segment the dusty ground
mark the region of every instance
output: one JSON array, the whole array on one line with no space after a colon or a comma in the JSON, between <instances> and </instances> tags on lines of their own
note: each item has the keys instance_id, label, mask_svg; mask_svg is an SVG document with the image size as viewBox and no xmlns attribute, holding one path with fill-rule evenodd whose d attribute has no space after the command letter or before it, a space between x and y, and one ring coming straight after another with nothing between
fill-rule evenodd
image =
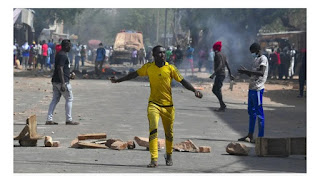
<instances>
[{"instance_id":1,"label":"dusty ground","mask_svg":"<svg viewBox=\"0 0 320 176\"><path fill-rule=\"evenodd\" d=\"M49 103L52 97L52 89L50 80L50 72L42 72L14 70L14 135L18 134L25 125L25 120L29 115L36 114L38 122L38 133L42 135L48 135L61 142L61 148L49 148L43 147L43 141L38 142L38 147L18 147L15 140L14 155L14 173L164 173L306 173L306 161L304 156L292 156L286 158L268 157L257 157L254 152L254 144L247 144L251 149L248 157L229 156L225 151L226 145L247 133L248 116L246 111L247 93L248 84L246 79L238 79L230 92L228 80L224 83L223 90L224 99L228 107L226 113L217 113L212 110L218 106L218 101L211 91L212 80L208 78L208 73L197 73L193 76L183 74L194 86L202 90L204 97L200 99L195 98L193 94L185 89L178 83L173 82L173 95L176 111L175 130L175 141L179 142L190 139L200 146L212 146L212 152L207 154L186 153L174 152L174 166L169 168L163 165L163 150L159 152L160 166L157 170L151 170L145 167L149 159L149 153L141 147L131 151L127 150L123 151L91 149L79 149L69 148L71 142L79 133L106 132L109 138L120 138L125 141L132 140L134 136L146 137L148 133L146 115L147 99L150 91L147 79L141 78L118 84L112 84L104 77L100 79L82 79L81 76L71 82L74 93L73 118L80 122L80 126L64 126L64 98L56 107L54 118L60 124L53 126L44 125ZM297 98L297 79L287 81L267 81L264 98L264 107L266 116L265 137L297 137L306 136L306 98ZM126 71L131 66L113 66L120 71ZM164 137L163 130L159 122L159 138ZM87 65L84 69L93 70L92 65Z\"/></svg>"}]
</instances>

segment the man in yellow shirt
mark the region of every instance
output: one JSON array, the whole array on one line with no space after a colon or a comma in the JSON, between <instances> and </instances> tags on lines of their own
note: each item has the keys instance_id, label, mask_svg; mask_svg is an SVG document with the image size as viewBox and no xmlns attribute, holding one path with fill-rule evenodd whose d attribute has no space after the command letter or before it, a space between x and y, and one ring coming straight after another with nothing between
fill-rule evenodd
<instances>
[{"instance_id":1,"label":"man in yellow shirt","mask_svg":"<svg viewBox=\"0 0 320 176\"><path fill-rule=\"evenodd\" d=\"M136 71L129 74L119 79L111 78L111 83L117 83L128 80L136 78L138 76L147 76L149 77L151 93L150 94L148 108L149 132L149 149L151 156L151 161L148 167L158 167L158 133L157 133L159 117L161 117L165 133L166 145L166 153L165 158L167 167L173 165L172 159L173 145L173 124L175 116L175 110L173 106L171 87L172 78L179 82L187 89L195 93L195 97L202 98L202 93L196 90L190 83L185 80L174 65L170 65L166 60L165 53L165 48L159 45L153 48L153 56L155 60L154 62L144 64L141 68Z\"/></svg>"}]
</instances>

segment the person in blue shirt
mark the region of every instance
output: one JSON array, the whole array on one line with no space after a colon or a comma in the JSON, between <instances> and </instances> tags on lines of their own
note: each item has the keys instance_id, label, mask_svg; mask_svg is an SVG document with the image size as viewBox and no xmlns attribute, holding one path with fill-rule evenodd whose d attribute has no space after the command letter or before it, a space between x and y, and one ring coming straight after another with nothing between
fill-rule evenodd
<instances>
[{"instance_id":1,"label":"person in blue shirt","mask_svg":"<svg viewBox=\"0 0 320 176\"><path fill-rule=\"evenodd\" d=\"M194 47L193 49L190 45L187 49L186 53L186 57L188 60L189 64L191 68L192 74L193 76L194 70L193 61L193 57ZM186 73L187 69L187 67L185 71Z\"/></svg>"},{"instance_id":2,"label":"person in blue shirt","mask_svg":"<svg viewBox=\"0 0 320 176\"><path fill-rule=\"evenodd\" d=\"M99 47L96 52L95 70L96 75L100 76L102 69L103 64L105 60L105 56L106 52L104 48L102 42L101 44L100 42ZM99 65L99 69L98 67Z\"/></svg>"}]
</instances>

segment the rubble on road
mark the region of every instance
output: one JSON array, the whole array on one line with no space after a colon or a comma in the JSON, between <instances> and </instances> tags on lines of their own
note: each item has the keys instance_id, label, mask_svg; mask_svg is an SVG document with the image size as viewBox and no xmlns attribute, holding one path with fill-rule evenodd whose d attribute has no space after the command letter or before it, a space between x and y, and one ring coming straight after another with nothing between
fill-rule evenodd
<instances>
[{"instance_id":1,"label":"rubble on road","mask_svg":"<svg viewBox=\"0 0 320 176\"><path fill-rule=\"evenodd\" d=\"M132 139L132 141L127 141L127 148L130 149L134 149L135 147L135 143Z\"/></svg>"},{"instance_id":2,"label":"rubble on road","mask_svg":"<svg viewBox=\"0 0 320 176\"><path fill-rule=\"evenodd\" d=\"M149 146L149 138L135 136L134 139L137 143L139 146L146 147L148 150ZM164 149L165 147L165 139L158 138L158 149Z\"/></svg>"},{"instance_id":3,"label":"rubble on road","mask_svg":"<svg viewBox=\"0 0 320 176\"><path fill-rule=\"evenodd\" d=\"M199 149L199 153L210 153L211 151L211 147L209 146L200 146Z\"/></svg>"},{"instance_id":4,"label":"rubble on road","mask_svg":"<svg viewBox=\"0 0 320 176\"><path fill-rule=\"evenodd\" d=\"M173 148L175 151L184 152L192 152L196 153L199 152L199 147L196 146L191 140L187 140L187 141L182 142L174 145Z\"/></svg>"},{"instance_id":5,"label":"rubble on road","mask_svg":"<svg viewBox=\"0 0 320 176\"><path fill-rule=\"evenodd\" d=\"M78 139L80 140L95 139L105 139L107 138L107 134L105 133L93 133L89 134L84 134L78 135Z\"/></svg>"},{"instance_id":6,"label":"rubble on road","mask_svg":"<svg viewBox=\"0 0 320 176\"><path fill-rule=\"evenodd\" d=\"M111 138L112 139L108 139L105 144L108 148L111 148L111 146L113 143L118 141L123 142L121 139L117 139Z\"/></svg>"},{"instance_id":7,"label":"rubble on road","mask_svg":"<svg viewBox=\"0 0 320 176\"><path fill-rule=\"evenodd\" d=\"M22 146L37 146L37 140L45 138L37 133L37 120L36 115L31 115L33 116L28 117L26 121L26 125L20 133L19 135L14 137L14 140L19 140L19 144Z\"/></svg>"}]
</instances>

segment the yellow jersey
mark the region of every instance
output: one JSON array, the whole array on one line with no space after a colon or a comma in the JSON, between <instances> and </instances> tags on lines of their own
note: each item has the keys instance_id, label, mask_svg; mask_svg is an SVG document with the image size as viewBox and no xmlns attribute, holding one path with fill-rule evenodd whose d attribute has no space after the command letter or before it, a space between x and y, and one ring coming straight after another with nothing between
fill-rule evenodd
<instances>
[{"instance_id":1,"label":"yellow jersey","mask_svg":"<svg viewBox=\"0 0 320 176\"><path fill-rule=\"evenodd\" d=\"M165 65L160 68L154 62L150 63L148 63L144 64L141 68L137 70L138 75L141 76L147 76L149 77L151 93L150 92L149 102L152 102L161 106L173 106L171 87L172 78L176 80L177 82L181 82L183 79L183 77L178 70L174 65L171 65L167 62L165 62Z\"/></svg>"}]
</instances>

